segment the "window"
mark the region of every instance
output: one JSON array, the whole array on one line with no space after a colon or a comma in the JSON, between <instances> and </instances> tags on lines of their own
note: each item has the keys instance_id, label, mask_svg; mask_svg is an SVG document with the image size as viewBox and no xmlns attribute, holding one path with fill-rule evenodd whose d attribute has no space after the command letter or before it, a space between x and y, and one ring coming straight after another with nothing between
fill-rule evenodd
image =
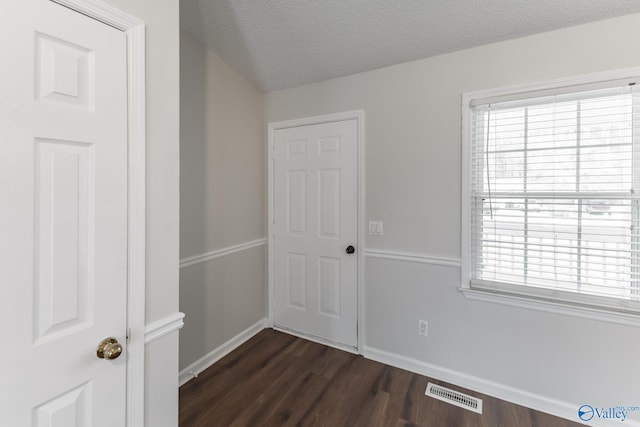
<instances>
[{"instance_id":1,"label":"window","mask_svg":"<svg viewBox=\"0 0 640 427\"><path fill-rule=\"evenodd\" d=\"M463 222L463 290L514 296L541 301L549 301L620 312L640 313L640 96L633 77L621 80L575 85L548 85L527 90L471 94L464 96L465 112Z\"/></svg>"}]
</instances>

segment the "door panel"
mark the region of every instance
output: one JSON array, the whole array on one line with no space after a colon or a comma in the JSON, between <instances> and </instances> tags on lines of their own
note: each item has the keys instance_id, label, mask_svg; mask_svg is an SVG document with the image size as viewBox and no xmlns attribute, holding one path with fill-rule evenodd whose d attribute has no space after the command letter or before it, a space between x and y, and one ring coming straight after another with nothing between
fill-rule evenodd
<instances>
[{"instance_id":1,"label":"door panel","mask_svg":"<svg viewBox=\"0 0 640 427\"><path fill-rule=\"evenodd\" d=\"M305 254L289 253L287 255L288 259L286 276L288 293L288 306L291 307L306 310L307 308L307 258Z\"/></svg>"},{"instance_id":2,"label":"door panel","mask_svg":"<svg viewBox=\"0 0 640 427\"><path fill-rule=\"evenodd\" d=\"M274 181L274 272L275 284L274 313L276 326L354 348L357 344L357 256L345 253L346 247L357 243L357 122L356 119L275 130Z\"/></svg>"},{"instance_id":3,"label":"door panel","mask_svg":"<svg viewBox=\"0 0 640 427\"><path fill-rule=\"evenodd\" d=\"M91 425L92 422L91 417L90 403L91 395L91 383L87 383L61 395L56 397L34 409L34 427L78 427Z\"/></svg>"},{"instance_id":4,"label":"door panel","mask_svg":"<svg viewBox=\"0 0 640 427\"><path fill-rule=\"evenodd\" d=\"M0 39L3 62L0 84L0 251L0 310L3 314L1 333L11 350L2 353L3 379L0 383L0 426L81 426L102 427L125 424L126 370L127 210L127 87L126 36L120 31L47 0L22 0L17 2L4 2L0 8ZM115 337L124 348L122 356L112 361L96 358L96 348L99 342L109 336Z\"/></svg>"},{"instance_id":5,"label":"door panel","mask_svg":"<svg viewBox=\"0 0 640 427\"><path fill-rule=\"evenodd\" d=\"M307 207L308 203L307 194L307 171L303 170L292 170L287 172L287 195L288 215L287 220L289 233L292 235L306 236Z\"/></svg>"},{"instance_id":6,"label":"door panel","mask_svg":"<svg viewBox=\"0 0 640 427\"><path fill-rule=\"evenodd\" d=\"M318 284L320 296L319 311L323 314L333 316L340 318L340 301L341 297L340 292L340 280L341 276L340 272L341 260L336 258L318 257Z\"/></svg>"},{"instance_id":7,"label":"door panel","mask_svg":"<svg viewBox=\"0 0 640 427\"><path fill-rule=\"evenodd\" d=\"M93 237L94 219L90 212L90 203L92 179L95 173L91 159L91 145L74 143L68 141L35 139L35 146L35 253L37 262L35 266L35 291L36 343L70 334L79 328L89 327L93 319L89 302L93 281L90 271L94 261L91 249L95 244Z\"/></svg>"},{"instance_id":8,"label":"door panel","mask_svg":"<svg viewBox=\"0 0 640 427\"><path fill-rule=\"evenodd\" d=\"M340 176L340 169L321 169L317 171L319 176L318 183L318 187L319 201L318 205L319 231L319 236L325 238L340 238L340 217L341 213L340 200L340 191L341 187Z\"/></svg>"}]
</instances>

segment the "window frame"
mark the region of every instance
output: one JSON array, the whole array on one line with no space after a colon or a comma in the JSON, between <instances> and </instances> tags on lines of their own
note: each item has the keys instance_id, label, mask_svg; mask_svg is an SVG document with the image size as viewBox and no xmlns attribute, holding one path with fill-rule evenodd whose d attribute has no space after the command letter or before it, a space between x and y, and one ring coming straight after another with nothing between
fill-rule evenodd
<instances>
[{"instance_id":1,"label":"window frame","mask_svg":"<svg viewBox=\"0 0 640 427\"><path fill-rule=\"evenodd\" d=\"M472 238L471 231L472 212L471 199L472 143L471 139L472 113L473 104L479 101L483 103L515 99L524 99L548 95L576 92L615 84L617 80L637 78L640 83L640 67L622 69L583 75L529 84L525 84L463 93L461 106L462 118L462 147L461 238L461 284L459 290L469 299L505 304L513 306L629 325L640 326L640 314L636 305L620 304L617 299L615 304L606 304L599 298L573 292L560 292L549 289L510 285L502 286L498 283L477 281L471 285L473 255L471 251Z\"/></svg>"}]
</instances>

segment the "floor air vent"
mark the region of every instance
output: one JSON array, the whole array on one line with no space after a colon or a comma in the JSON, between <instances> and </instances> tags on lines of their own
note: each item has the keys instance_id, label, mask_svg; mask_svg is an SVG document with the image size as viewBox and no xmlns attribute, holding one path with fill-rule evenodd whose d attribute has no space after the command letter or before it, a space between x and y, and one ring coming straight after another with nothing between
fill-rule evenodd
<instances>
[{"instance_id":1,"label":"floor air vent","mask_svg":"<svg viewBox=\"0 0 640 427\"><path fill-rule=\"evenodd\" d=\"M469 410L477 413L482 414L482 400L432 383L429 383L424 394L437 399Z\"/></svg>"}]
</instances>

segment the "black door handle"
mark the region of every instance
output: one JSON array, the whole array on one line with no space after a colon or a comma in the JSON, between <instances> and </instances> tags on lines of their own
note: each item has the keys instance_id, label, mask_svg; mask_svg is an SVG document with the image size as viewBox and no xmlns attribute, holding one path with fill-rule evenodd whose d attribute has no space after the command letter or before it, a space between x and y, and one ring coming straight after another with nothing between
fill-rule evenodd
<instances>
[{"instance_id":1,"label":"black door handle","mask_svg":"<svg viewBox=\"0 0 640 427\"><path fill-rule=\"evenodd\" d=\"M353 246L349 245L346 249L346 253L349 254L353 254L355 252L355 248Z\"/></svg>"}]
</instances>

